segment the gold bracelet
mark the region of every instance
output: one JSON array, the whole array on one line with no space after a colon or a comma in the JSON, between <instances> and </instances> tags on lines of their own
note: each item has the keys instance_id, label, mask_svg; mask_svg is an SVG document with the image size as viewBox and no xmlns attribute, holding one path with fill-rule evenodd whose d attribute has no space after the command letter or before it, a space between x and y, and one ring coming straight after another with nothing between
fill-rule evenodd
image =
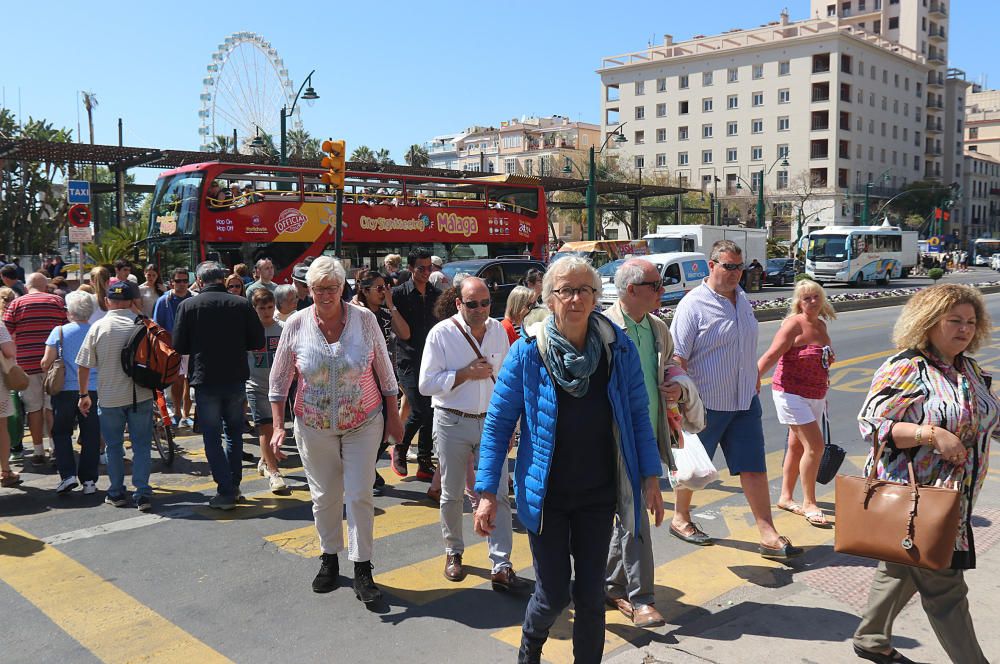
<instances>
[{"instance_id":1,"label":"gold bracelet","mask_svg":"<svg viewBox=\"0 0 1000 664\"><path fill-rule=\"evenodd\" d=\"M936 442L934 432L934 426L930 424L930 434L929 439L930 443L929 443L931 447L936 449Z\"/></svg>"},{"instance_id":2,"label":"gold bracelet","mask_svg":"<svg viewBox=\"0 0 1000 664\"><path fill-rule=\"evenodd\" d=\"M922 445L922 425L918 425L915 433L914 438L916 446Z\"/></svg>"}]
</instances>

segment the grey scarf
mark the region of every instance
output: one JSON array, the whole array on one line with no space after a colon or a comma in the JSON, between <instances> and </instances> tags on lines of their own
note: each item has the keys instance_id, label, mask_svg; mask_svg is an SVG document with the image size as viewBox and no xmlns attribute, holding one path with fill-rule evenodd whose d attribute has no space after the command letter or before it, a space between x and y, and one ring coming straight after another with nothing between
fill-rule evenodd
<instances>
[{"instance_id":1,"label":"grey scarf","mask_svg":"<svg viewBox=\"0 0 1000 664\"><path fill-rule=\"evenodd\" d=\"M598 319L599 314L593 312L589 315L587 336L584 349L582 353L562 335L556 326L554 316L549 316L545 324L548 341L546 349L547 364L557 384L572 396L578 398L585 396L589 387L589 379L596 369L603 351Z\"/></svg>"}]
</instances>

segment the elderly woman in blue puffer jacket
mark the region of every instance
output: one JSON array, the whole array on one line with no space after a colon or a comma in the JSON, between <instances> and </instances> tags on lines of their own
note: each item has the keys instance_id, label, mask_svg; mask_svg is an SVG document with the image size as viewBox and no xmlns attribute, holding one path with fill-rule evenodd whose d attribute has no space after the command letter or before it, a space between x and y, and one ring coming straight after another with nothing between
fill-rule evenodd
<instances>
[{"instance_id":1,"label":"elderly woman in blue puffer jacket","mask_svg":"<svg viewBox=\"0 0 1000 664\"><path fill-rule=\"evenodd\" d=\"M658 527L663 519L663 502L659 486L660 460L647 411L648 401L638 352L624 332L594 311L601 278L586 260L565 257L552 265L544 277L542 297L553 313L543 321L528 328L526 336L515 343L503 364L484 424L476 488L482 497L475 518L476 531L485 535L494 528L498 483L515 425L521 417L521 434L515 472L515 494L519 518L528 531L537 585L526 610L518 662L538 662L551 625L570 602L571 555L575 565L573 650L576 663L600 662L604 645L604 576L615 513L633 534L644 500Z\"/></svg>"}]
</instances>

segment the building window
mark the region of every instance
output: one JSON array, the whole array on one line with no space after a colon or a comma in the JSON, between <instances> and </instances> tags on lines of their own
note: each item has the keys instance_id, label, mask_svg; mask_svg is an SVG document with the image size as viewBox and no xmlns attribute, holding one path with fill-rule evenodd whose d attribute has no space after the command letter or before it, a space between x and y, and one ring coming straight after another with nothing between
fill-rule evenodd
<instances>
[{"instance_id":1,"label":"building window","mask_svg":"<svg viewBox=\"0 0 1000 664\"><path fill-rule=\"evenodd\" d=\"M678 80L679 80L679 89L687 89L689 86L689 76L685 74L680 76Z\"/></svg>"},{"instance_id":2,"label":"building window","mask_svg":"<svg viewBox=\"0 0 1000 664\"><path fill-rule=\"evenodd\" d=\"M666 103L657 103L656 106L656 117L666 117Z\"/></svg>"},{"instance_id":3,"label":"building window","mask_svg":"<svg viewBox=\"0 0 1000 664\"><path fill-rule=\"evenodd\" d=\"M751 149L751 161L759 161L763 159L763 146L753 146Z\"/></svg>"},{"instance_id":4,"label":"building window","mask_svg":"<svg viewBox=\"0 0 1000 664\"><path fill-rule=\"evenodd\" d=\"M790 61L779 61L779 76L784 76L790 74Z\"/></svg>"},{"instance_id":5,"label":"building window","mask_svg":"<svg viewBox=\"0 0 1000 664\"><path fill-rule=\"evenodd\" d=\"M635 95L639 96L644 94L644 81L635 81Z\"/></svg>"},{"instance_id":6,"label":"building window","mask_svg":"<svg viewBox=\"0 0 1000 664\"><path fill-rule=\"evenodd\" d=\"M729 95L727 99L727 108L732 110L738 108L738 95Z\"/></svg>"},{"instance_id":7,"label":"building window","mask_svg":"<svg viewBox=\"0 0 1000 664\"><path fill-rule=\"evenodd\" d=\"M727 136L736 136L738 133L738 121L731 121L727 123Z\"/></svg>"},{"instance_id":8,"label":"building window","mask_svg":"<svg viewBox=\"0 0 1000 664\"><path fill-rule=\"evenodd\" d=\"M731 163L732 162L736 162L738 159L738 152L737 148L728 148L726 155L726 161Z\"/></svg>"},{"instance_id":9,"label":"building window","mask_svg":"<svg viewBox=\"0 0 1000 664\"><path fill-rule=\"evenodd\" d=\"M503 137L502 141L503 147L508 148L517 148L521 146L522 142L522 137L519 133L515 135L507 135ZM484 143L480 148L481 151L486 147Z\"/></svg>"},{"instance_id":10,"label":"building window","mask_svg":"<svg viewBox=\"0 0 1000 664\"><path fill-rule=\"evenodd\" d=\"M689 108L689 101L680 101L678 104L678 111L679 115L684 115L688 114Z\"/></svg>"},{"instance_id":11,"label":"building window","mask_svg":"<svg viewBox=\"0 0 1000 664\"><path fill-rule=\"evenodd\" d=\"M738 68L734 67L730 67L727 72L727 78L728 82L732 83L734 82L738 82Z\"/></svg>"},{"instance_id":12,"label":"building window","mask_svg":"<svg viewBox=\"0 0 1000 664\"><path fill-rule=\"evenodd\" d=\"M688 126L679 126L678 129L678 140L683 141L688 140L689 134L688 130Z\"/></svg>"},{"instance_id":13,"label":"building window","mask_svg":"<svg viewBox=\"0 0 1000 664\"><path fill-rule=\"evenodd\" d=\"M644 168L644 155L636 155L634 158L634 166L636 169L640 169Z\"/></svg>"},{"instance_id":14,"label":"building window","mask_svg":"<svg viewBox=\"0 0 1000 664\"><path fill-rule=\"evenodd\" d=\"M666 92L666 78L656 78L656 88L658 93Z\"/></svg>"},{"instance_id":15,"label":"building window","mask_svg":"<svg viewBox=\"0 0 1000 664\"><path fill-rule=\"evenodd\" d=\"M713 83L713 71L708 71L703 73L703 77L702 86L711 86Z\"/></svg>"},{"instance_id":16,"label":"building window","mask_svg":"<svg viewBox=\"0 0 1000 664\"><path fill-rule=\"evenodd\" d=\"M762 171L755 171L751 173L751 191L758 191L761 185L762 179Z\"/></svg>"},{"instance_id":17,"label":"building window","mask_svg":"<svg viewBox=\"0 0 1000 664\"><path fill-rule=\"evenodd\" d=\"M789 116L779 116L777 126L778 131L789 131Z\"/></svg>"},{"instance_id":18,"label":"building window","mask_svg":"<svg viewBox=\"0 0 1000 664\"><path fill-rule=\"evenodd\" d=\"M898 29L899 25L899 17L890 17L889 20L888 27L890 30L894 30Z\"/></svg>"},{"instance_id":19,"label":"building window","mask_svg":"<svg viewBox=\"0 0 1000 664\"><path fill-rule=\"evenodd\" d=\"M636 106L634 110L635 116L635 120L644 120L644 106Z\"/></svg>"},{"instance_id":20,"label":"building window","mask_svg":"<svg viewBox=\"0 0 1000 664\"><path fill-rule=\"evenodd\" d=\"M978 139L978 127L969 127L968 129L969 135L969 139Z\"/></svg>"},{"instance_id":21,"label":"building window","mask_svg":"<svg viewBox=\"0 0 1000 664\"><path fill-rule=\"evenodd\" d=\"M830 53L820 53L812 55L812 73L816 74L829 72L830 68Z\"/></svg>"},{"instance_id":22,"label":"building window","mask_svg":"<svg viewBox=\"0 0 1000 664\"><path fill-rule=\"evenodd\" d=\"M712 124L704 124L702 128L702 137L707 139L713 137L713 128Z\"/></svg>"},{"instance_id":23,"label":"building window","mask_svg":"<svg viewBox=\"0 0 1000 664\"><path fill-rule=\"evenodd\" d=\"M752 68L752 79L762 79L764 75L764 64L754 64Z\"/></svg>"},{"instance_id":24,"label":"building window","mask_svg":"<svg viewBox=\"0 0 1000 664\"><path fill-rule=\"evenodd\" d=\"M779 144L777 147L777 154L776 158L778 159L787 158L789 154L789 148L788 144Z\"/></svg>"},{"instance_id":25,"label":"building window","mask_svg":"<svg viewBox=\"0 0 1000 664\"><path fill-rule=\"evenodd\" d=\"M776 188L778 189L788 189L788 171L777 171Z\"/></svg>"},{"instance_id":26,"label":"building window","mask_svg":"<svg viewBox=\"0 0 1000 664\"><path fill-rule=\"evenodd\" d=\"M764 102L764 92L754 92L752 95L752 106L756 107L763 106Z\"/></svg>"},{"instance_id":27,"label":"building window","mask_svg":"<svg viewBox=\"0 0 1000 664\"><path fill-rule=\"evenodd\" d=\"M713 160L712 150L702 150L702 164L712 164Z\"/></svg>"},{"instance_id":28,"label":"building window","mask_svg":"<svg viewBox=\"0 0 1000 664\"><path fill-rule=\"evenodd\" d=\"M529 175L533 175L533 159L528 159L524 161L525 167L525 174Z\"/></svg>"},{"instance_id":29,"label":"building window","mask_svg":"<svg viewBox=\"0 0 1000 664\"><path fill-rule=\"evenodd\" d=\"M657 128L656 131L656 142L661 143L666 142L666 128Z\"/></svg>"},{"instance_id":30,"label":"building window","mask_svg":"<svg viewBox=\"0 0 1000 664\"><path fill-rule=\"evenodd\" d=\"M644 144L644 131L634 131L634 142L636 145L640 145Z\"/></svg>"},{"instance_id":31,"label":"building window","mask_svg":"<svg viewBox=\"0 0 1000 664\"><path fill-rule=\"evenodd\" d=\"M677 162L679 166L684 166L688 165L688 152L679 152L678 155L678 162Z\"/></svg>"},{"instance_id":32,"label":"building window","mask_svg":"<svg viewBox=\"0 0 1000 664\"><path fill-rule=\"evenodd\" d=\"M841 54L840 58L841 68L841 72L849 74L853 74L852 59L851 55Z\"/></svg>"},{"instance_id":33,"label":"building window","mask_svg":"<svg viewBox=\"0 0 1000 664\"><path fill-rule=\"evenodd\" d=\"M763 133L763 119L753 119L751 123L751 134L758 134Z\"/></svg>"},{"instance_id":34,"label":"building window","mask_svg":"<svg viewBox=\"0 0 1000 664\"><path fill-rule=\"evenodd\" d=\"M667 166L667 159L665 153L658 153L655 158L655 162L656 168L663 168Z\"/></svg>"},{"instance_id":35,"label":"building window","mask_svg":"<svg viewBox=\"0 0 1000 664\"><path fill-rule=\"evenodd\" d=\"M509 174L516 173L516 159L505 159L504 162L505 172Z\"/></svg>"},{"instance_id":36,"label":"building window","mask_svg":"<svg viewBox=\"0 0 1000 664\"><path fill-rule=\"evenodd\" d=\"M778 89L778 104L785 104L790 102L790 89Z\"/></svg>"},{"instance_id":37,"label":"building window","mask_svg":"<svg viewBox=\"0 0 1000 664\"><path fill-rule=\"evenodd\" d=\"M703 98L702 102L703 112L712 112L713 108L713 98Z\"/></svg>"}]
</instances>

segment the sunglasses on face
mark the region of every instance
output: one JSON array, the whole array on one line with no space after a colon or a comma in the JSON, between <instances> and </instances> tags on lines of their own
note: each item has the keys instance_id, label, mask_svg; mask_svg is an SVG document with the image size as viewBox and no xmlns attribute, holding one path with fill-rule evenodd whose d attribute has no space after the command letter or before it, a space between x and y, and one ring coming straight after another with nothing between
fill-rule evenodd
<instances>
[{"instance_id":1,"label":"sunglasses on face","mask_svg":"<svg viewBox=\"0 0 1000 664\"><path fill-rule=\"evenodd\" d=\"M181 284L185 284L189 283L189 279L174 279L174 283Z\"/></svg>"},{"instance_id":2,"label":"sunglasses on face","mask_svg":"<svg viewBox=\"0 0 1000 664\"><path fill-rule=\"evenodd\" d=\"M741 262L736 264L730 263L715 263L728 272L744 270L745 268L745 263Z\"/></svg>"},{"instance_id":3,"label":"sunglasses on face","mask_svg":"<svg viewBox=\"0 0 1000 664\"><path fill-rule=\"evenodd\" d=\"M648 286L655 290L659 290L663 285L663 279L658 279L660 280L642 282L635 284L638 286Z\"/></svg>"},{"instance_id":4,"label":"sunglasses on face","mask_svg":"<svg viewBox=\"0 0 1000 664\"><path fill-rule=\"evenodd\" d=\"M380 293L384 292L389 289L384 285L379 285L377 286L368 286L367 288L371 290L374 290Z\"/></svg>"},{"instance_id":5,"label":"sunglasses on face","mask_svg":"<svg viewBox=\"0 0 1000 664\"><path fill-rule=\"evenodd\" d=\"M242 288L243 287L239 284L232 284L227 286L227 290L241 290Z\"/></svg>"},{"instance_id":6,"label":"sunglasses on face","mask_svg":"<svg viewBox=\"0 0 1000 664\"><path fill-rule=\"evenodd\" d=\"M462 303L466 308L471 309L476 309L480 307L486 308L490 306L491 302L491 299L484 299L477 301L462 301Z\"/></svg>"}]
</instances>

